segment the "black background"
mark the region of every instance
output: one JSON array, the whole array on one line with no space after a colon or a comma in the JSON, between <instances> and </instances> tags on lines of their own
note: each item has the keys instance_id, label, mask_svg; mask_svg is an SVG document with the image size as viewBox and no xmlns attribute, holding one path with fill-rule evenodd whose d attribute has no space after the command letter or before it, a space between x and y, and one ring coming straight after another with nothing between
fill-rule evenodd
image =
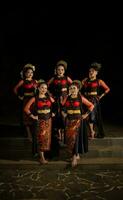
<instances>
[{"instance_id":1,"label":"black background","mask_svg":"<svg viewBox=\"0 0 123 200\"><path fill-rule=\"evenodd\" d=\"M113 123L118 122L122 123L122 114L123 110L122 105L123 100L122 93L122 29L121 25L122 19L121 12L114 6L112 9L106 5L98 5L98 8L85 5L67 5L59 4L54 6L49 4L45 5L33 5L9 5L1 7L1 13L0 34L1 42L0 49L1 51L0 56L0 88L1 110L1 117L4 112L4 108L9 111L10 110L14 111L16 107L17 99L16 101L12 90L14 86L18 81L20 77L19 73L25 64L28 62L36 65L36 72L35 77L47 80L53 75L54 67L56 63L59 59L65 59L68 63L68 67L67 74L73 79L83 79L87 74L89 64L94 61L102 63L102 68L99 77L105 81L109 86L111 90L109 94L102 100L102 110L105 119L109 120Z\"/></svg>"}]
</instances>

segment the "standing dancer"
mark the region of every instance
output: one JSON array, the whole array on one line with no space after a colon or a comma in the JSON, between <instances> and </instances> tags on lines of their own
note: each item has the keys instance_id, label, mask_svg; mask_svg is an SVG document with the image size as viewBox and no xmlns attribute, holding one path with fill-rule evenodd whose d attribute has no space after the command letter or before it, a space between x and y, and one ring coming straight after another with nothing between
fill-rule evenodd
<instances>
[{"instance_id":1,"label":"standing dancer","mask_svg":"<svg viewBox=\"0 0 123 200\"><path fill-rule=\"evenodd\" d=\"M57 111L54 122L54 130L55 128L58 135L59 139L61 143L64 143L65 138L64 137L64 122L62 118L61 111L62 103L64 100L64 99L68 94L68 88L69 86L72 82L71 78L65 75L65 73L67 69L67 62L63 60L61 60L57 62L55 69L55 73L54 75L48 82L49 91L50 91L54 98L56 103L56 109Z\"/></svg>"},{"instance_id":2,"label":"standing dancer","mask_svg":"<svg viewBox=\"0 0 123 200\"><path fill-rule=\"evenodd\" d=\"M104 131L102 121L101 111L100 104L100 99L106 95L110 90L110 89L107 85L103 80L97 78L98 73L101 68L101 64L97 63L92 63L89 68L89 73L88 78L83 79L82 82L82 90L86 98L90 101L95 105L95 107L93 111L89 116L89 120L90 136L93 139L96 135L96 137L103 138L104 136ZM100 94L100 89L102 88L104 92ZM96 132L97 130L97 134Z\"/></svg>"},{"instance_id":3,"label":"standing dancer","mask_svg":"<svg viewBox=\"0 0 123 200\"><path fill-rule=\"evenodd\" d=\"M29 117L23 110L24 107L30 98L36 95L36 89L38 84L36 80L34 79L33 78L34 73L35 69L35 66L31 64L27 63L29 64L24 65L23 70L21 72L21 78L22 78L17 84L14 88L14 92L19 98L20 99L21 99L23 103L22 108L22 122L24 125L26 129L27 135L28 138L31 143L32 141L32 136L31 129L32 123L33 123L31 118L29 118Z\"/></svg>"},{"instance_id":4,"label":"standing dancer","mask_svg":"<svg viewBox=\"0 0 123 200\"><path fill-rule=\"evenodd\" d=\"M51 140L52 122L52 115L53 117L52 109L52 105L54 101L55 100L51 97L49 95L47 92L47 83L42 81L39 85L38 88L38 95L35 97L33 97L29 100L24 109L25 113L32 119L36 121L37 121L36 133L35 133L37 140L37 145L39 156L39 162L42 164L44 164L48 162L45 157L45 152L50 151L51 147ZM34 114L31 110L31 108L32 104L35 108L35 112Z\"/></svg>"},{"instance_id":5,"label":"standing dancer","mask_svg":"<svg viewBox=\"0 0 123 200\"><path fill-rule=\"evenodd\" d=\"M81 82L77 80L74 80L69 88L70 92L70 94L66 99L64 102L64 107L62 113L62 114L66 120L66 126L65 131L66 139L66 143L68 147L68 149L72 156L72 164L71 162L72 167L75 167L77 164L79 157L80 159L79 154L82 154L88 152L88 138L86 128L86 122L85 120L94 107L94 105L84 97L82 96L80 92L81 86ZM83 105L87 107L88 109L88 110L85 114L83 111Z\"/></svg>"}]
</instances>

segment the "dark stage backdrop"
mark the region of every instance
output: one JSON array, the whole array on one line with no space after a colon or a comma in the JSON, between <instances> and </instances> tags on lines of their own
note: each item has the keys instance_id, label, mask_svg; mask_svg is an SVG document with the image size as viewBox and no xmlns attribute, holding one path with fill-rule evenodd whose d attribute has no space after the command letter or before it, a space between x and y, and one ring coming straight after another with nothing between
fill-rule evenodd
<instances>
[{"instance_id":1,"label":"dark stage backdrop","mask_svg":"<svg viewBox=\"0 0 123 200\"><path fill-rule=\"evenodd\" d=\"M97 26L97 22L92 24L85 20L83 22L83 17L76 12L76 17L66 11L64 18L60 17L58 11L52 15L52 11L44 6L41 10L27 11L21 8L15 9L9 9L2 13L1 30L0 36L1 38L1 43L0 48L1 52L0 57L0 98L1 102L0 107L0 118L8 112L10 116L18 110L18 101L15 97L12 90L14 86L18 81L20 77L19 74L24 64L29 63L36 65L36 72L35 77L47 80L53 75L55 63L60 59L65 59L68 63L68 67L67 74L73 79L78 79L80 80L87 76L88 68L89 64L94 61L102 63L102 69L99 75L109 86L111 88L111 92L102 100L102 110L104 118L112 122L118 122L122 123L122 114L123 110L122 105L123 100L122 91L123 84L122 83L122 47L121 43L122 39L122 35L118 30L114 32L113 30L109 31L105 28L98 30ZM103 25L103 21L99 22Z\"/></svg>"}]
</instances>

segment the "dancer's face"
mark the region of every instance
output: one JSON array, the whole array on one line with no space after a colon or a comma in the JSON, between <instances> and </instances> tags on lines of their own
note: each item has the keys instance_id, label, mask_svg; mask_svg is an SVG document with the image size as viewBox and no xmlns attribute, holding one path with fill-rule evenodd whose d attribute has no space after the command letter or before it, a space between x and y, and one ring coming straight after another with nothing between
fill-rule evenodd
<instances>
[{"instance_id":1,"label":"dancer's face","mask_svg":"<svg viewBox=\"0 0 123 200\"><path fill-rule=\"evenodd\" d=\"M77 86L75 85L71 85L69 88L69 94L76 96L78 94L79 90Z\"/></svg>"},{"instance_id":2,"label":"dancer's face","mask_svg":"<svg viewBox=\"0 0 123 200\"><path fill-rule=\"evenodd\" d=\"M90 68L89 71L89 78L92 79L96 78L98 72L94 69L92 68Z\"/></svg>"},{"instance_id":3,"label":"dancer's face","mask_svg":"<svg viewBox=\"0 0 123 200\"><path fill-rule=\"evenodd\" d=\"M41 84L38 89L39 89L39 93L45 95L47 91L47 85L45 84Z\"/></svg>"},{"instance_id":4,"label":"dancer's face","mask_svg":"<svg viewBox=\"0 0 123 200\"><path fill-rule=\"evenodd\" d=\"M60 76L60 77L64 75L65 71L64 67L61 65L57 67L56 71L58 76Z\"/></svg>"},{"instance_id":5,"label":"dancer's face","mask_svg":"<svg viewBox=\"0 0 123 200\"><path fill-rule=\"evenodd\" d=\"M32 78L33 76L33 70L29 69L25 72L25 77L28 78Z\"/></svg>"}]
</instances>

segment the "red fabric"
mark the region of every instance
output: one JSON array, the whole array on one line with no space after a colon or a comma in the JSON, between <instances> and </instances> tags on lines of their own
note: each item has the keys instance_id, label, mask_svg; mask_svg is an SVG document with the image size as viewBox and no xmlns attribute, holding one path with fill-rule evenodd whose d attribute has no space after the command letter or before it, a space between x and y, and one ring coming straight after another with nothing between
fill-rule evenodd
<instances>
[{"instance_id":1,"label":"red fabric","mask_svg":"<svg viewBox=\"0 0 123 200\"><path fill-rule=\"evenodd\" d=\"M27 89L29 89L33 87L34 86L33 83L29 83L31 84L24 84L23 87Z\"/></svg>"},{"instance_id":2,"label":"red fabric","mask_svg":"<svg viewBox=\"0 0 123 200\"><path fill-rule=\"evenodd\" d=\"M45 106L50 107L51 107L51 102L48 100L47 100L44 102L38 101L38 108Z\"/></svg>"},{"instance_id":3,"label":"red fabric","mask_svg":"<svg viewBox=\"0 0 123 200\"><path fill-rule=\"evenodd\" d=\"M75 101L71 103L72 102L67 101L65 104L66 107L71 107L69 106L75 107L79 107L80 106L80 102L79 101Z\"/></svg>"},{"instance_id":4,"label":"red fabric","mask_svg":"<svg viewBox=\"0 0 123 200\"><path fill-rule=\"evenodd\" d=\"M85 87L89 87L94 88L98 87L97 81L95 82L91 82L85 83Z\"/></svg>"},{"instance_id":5,"label":"red fabric","mask_svg":"<svg viewBox=\"0 0 123 200\"><path fill-rule=\"evenodd\" d=\"M56 85L60 83L62 85L68 84L66 83L68 82L64 79L62 80L54 80L54 84Z\"/></svg>"},{"instance_id":6,"label":"red fabric","mask_svg":"<svg viewBox=\"0 0 123 200\"><path fill-rule=\"evenodd\" d=\"M76 107L80 106L80 102L76 101L73 103L74 108L75 107Z\"/></svg>"},{"instance_id":7,"label":"red fabric","mask_svg":"<svg viewBox=\"0 0 123 200\"><path fill-rule=\"evenodd\" d=\"M64 85L68 82L65 80L61 80L61 84Z\"/></svg>"},{"instance_id":8,"label":"red fabric","mask_svg":"<svg viewBox=\"0 0 123 200\"><path fill-rule=\"evenodd\" d=\"M65 106L68 107L70 106L70 102L68 101L66 101Z\"/></svg>"}]
</instances>

